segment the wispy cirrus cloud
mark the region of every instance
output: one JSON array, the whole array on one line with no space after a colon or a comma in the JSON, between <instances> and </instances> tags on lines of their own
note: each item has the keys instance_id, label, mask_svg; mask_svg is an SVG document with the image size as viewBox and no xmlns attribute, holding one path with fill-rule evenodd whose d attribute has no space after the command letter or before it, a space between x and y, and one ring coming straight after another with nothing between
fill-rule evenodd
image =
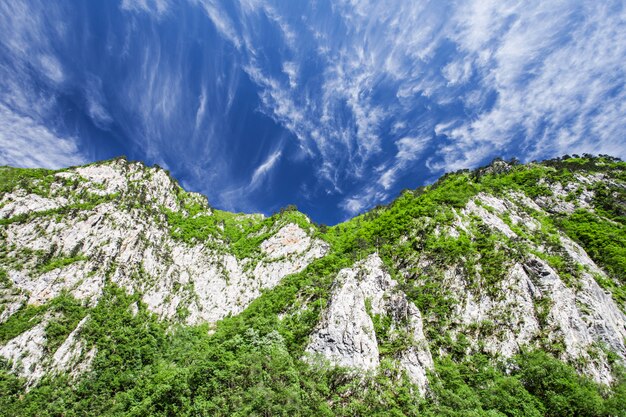
<instances>
[{"instance_id":1,"label":"wispy cirrus cloud","mask_svg":"<svg viewBox=\"0 0 626 417\"><path fill-rule=\"evenodd\" d=\"M615 1L593 6L571 1L543 2L488 2L473 0L444 5L440 2L394 3L336 1L323 14L324 1L296 16L273 1L258 0L241 6L241 39L247 39L248 73L259 86L266 112L295 134L310 157L317 159L318 172L331 192L347 194L341 206L348 212L357 212L388 196L401 176L421 166L431 170L430 176L444 171L475 166L497 155L514 155L526 160L571 152L609 152L624 156L624 69L621 63L626 56L624 5ZM264 46L255 22L263 14L277 25L285 40L282 67L285 78L277 77L270 61L263 61ZM429 153L416 152L412 158L406 148L391 156L388 143L402 147L406 138L419 138L419 150L429 148ZM315 75L303 75L301 70L314 61ZM296 23L307 28L292 35L285 27L297 27ZM299 49L290 47L293 38L299 38Z\"/></svg>"},{"instance_id":2,"label":"wispy cirrus cloud","mask_svg":"<svg viewBox=\"0 0 626 417\"><path fill-rule=\"evenodd\" d=\"M430 137L405 137L398 140L396 144L398 151L390 167L384 169L377 182L385 190L390 190L396 182L398 176L410 166L410 164L414 162L420 158L424 152L426 147L432 138Z\"/></svg>"},{"instance_id":3,"label":"wispy cirrus cloud","mask_svg":"<svg viewBox=\"0 0 626 417\"><path fill-rule=\"evenodd\" d=\"M104 129L114 120L107 109L107 101L102 91L102 81L98 77L90 76L87 80L85 90L85 96L88 113L92 120L99 126Z\"/></svg>"},{"instance_id":4,"label":"wispy cirrus cloud","mask_svg":"<svg viewBox=\"0 0 626 417\"><path fill-rule=\"evenodd\" d=\"M6 165L24 167L33 167L58 168L81 164L87 162L87 158L78 150L76 137L62 137L28 117L17 114L9 108L0 103L0 165Z\"/></svg>"},{"instance_id":5,"label":"wispy cirrus cloud","mask_svg":"<svg viewBox=\"0 0 626 417\"><path fill-rule=\"evenodd\" d=\"M251 178L249 185L250 188L253 189L257 188L261 182L269 173L279 160L282 154L282 150L276 150L267 157L265 161L258 166L254 171Z\"/></svg>"},{"instance_id":6,"label":"wispy cirrus cloud","mask_svg":"<svg viewBox=\"0 0 626 417\"><path fill-rule=\"evenodd\" d=\"M215 27L215 28L222 36L233 44L238 48L240 48L242 43L235 29L233 23L228 15L224 10L223 4L217 1L211 0L192 0L192 2L200 5Z\"/></svg>"},{"instance_id":7,"label":"wispy cirrus cloud","mask_svg":"<svg viewBox=\"0 0 626 417\"><path fill-rule=\"evenodd\" d=\"M168 11L170 4L170 0L122 0L120 6L123 10L127 11L140 12L146 12L154 15L159 17Z\"/></svg>"},{"instance_id":8,"label":"wispy cirrus cloud","mask_svg":"<svg viewBox=\"0 0 626 417\"><path fill-rule=\"evenodd\" d=\"M330 223L392 198L403 187L413 187L446 171L474 167L496 156L536 159L568 153L608 153L626 157L626 94L626 6L618 0L595 4L572 1L463 0L453 2L427 1L321 0L296 4L277 0L186 0L121 0L107 7L92 29L90 14L72 17L73 4L61 1L46 6L36 1L7 1L0 3L0 102L12 115L4 120L34 130L37 125L47 131L50 142L57 138L72 155L79 155L91 134L101 134L101 143L124 143L124 150L144 160L167 164L184 182L231 209L264 210L299 199L312 207L324 206ZM106 48L94 42L105 38Z\"/></svg>"},{"instance_id":9,"label":"wispy cirrus cloud","mask_svg":"<svg viewBox=\"0 0 626 417\"><path fill-rule=\"evenodd\" d=\"M72 134L60 133L50 124L56 117L58 98L57 94L48 93L47 89L54 90L63 87L67 80L66 72L63 64L56 53L54 43L64 38L64 26L54 19L64 14L64 8L56 5L39 5L42 7L32 7L24 2L7 1L0 4L0 48L4 58L0 64L0 164L24 167L35 167L58 168L87 162L87 158L80 148L80 140Z\"/></svg>"},{"instance_id":10,"label":"wispy cirrus cloud","mask_svg":"<svg viewBox=\"0 0 626 417\"><path fill-rule=\"evenodd\" d=\"M478 113L472 120L462 120L457 126L439 130L452 140L440 148L441 161L438 167L452 169L475 165L492 153L489 148L503 153L513 148L519 148L523 160L576 152L608 152L624 156L624 118L618 116L624 109L626 71L621 63L626 54L626 24L623 5L614 2L593 6L569 2L534 2L530 3L500 2L489 7L479 1L469 5L473 19L459 21L455 33L457 42L473 60L481 74L480 85L493 87L498 98L492 108ZM486 30L493 27L502 29L496 31Z\"/></svg>"}]
</instances>

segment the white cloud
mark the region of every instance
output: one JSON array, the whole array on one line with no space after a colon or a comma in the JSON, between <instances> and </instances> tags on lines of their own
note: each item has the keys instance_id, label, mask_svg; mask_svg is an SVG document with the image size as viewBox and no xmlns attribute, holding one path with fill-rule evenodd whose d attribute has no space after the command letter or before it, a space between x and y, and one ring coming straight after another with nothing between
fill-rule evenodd
<instances>
[{"instance_id":1,"label":"white cloud","mask_svg":"<svg viewBox=\"0 0 626 417\"><path fill-rule=\"evenodd\" d=\"M366 206L367 202L364 198L360 198L358 197L351 197L346 199L342 204L342 208L352 215L356 214L363 210Z\"/></svg>"},{"instance_id":2,"label":"white cloud","mask_svg":"<svg viewBox=\"0 0 626 417\"><path fill-rule=\"evenodd\" d=\"M50 55L43 55L39 57L39 62L44 74L55 83L59 83L63 82L64 78L64 74L60 63L54 56Z\"/></svg>"},{"instance_id":3,"label":"white cloud","mask_svg":"<svg viewBox=\"0 0 626 417\"><path fill-rule=\"evenodd\" d=\"M431 139L430 137L405 137L398 140L396 144L398 151L396 155L397 160L404 162L414 161L420 157L424 150L427 145Z\"/></svg>"},{"instance_id":4,"label":"white cloud","mask_svg":"<svg viewBox=\"0 0 626 417\"><path fill-rule=\"evenodd\" d=\"M68 80L62 63L58 57L55 43L67 35L63 21L65 17L61 6L53 3L31 4L27 2L7 0L0 2L0 40L4 54L3 58L0 62L0 164L5 164L26 167L43 167L56 168L87 162L84 156L79 150L77 138L64 136L49 127L58 108L58 101L55 89Z\"/></svg>"},{"instance_id":5,"label":"white cloud","mask_svg":"<svg viewBox=\"0 0 626 417\"><path fill-rule=\"evenodd\" d=\"M0 165L7 165L23 167L35 167L58 168L81 164L86 162L85 157L79 151L76 139L60 137L46 127L28 117L17 114L4 105L0 103Z\"/></svg>"},{"instance_id":6,"label":"white cloud","mask_svg":"<svg viewBox=\"0 0 626 417\"><path fill-rule=\"evenodd\" d=\"M102 81L98 78L94 76L89 76L85 89L85 96L87 104L87 110L94 123L103 128L105 128L114 120L106 108L106 99L102 91Z\"/></svg>"},{"instance_id":7,"label":"white cloud","mask_svg":"<svg viewBox=\"0 0 626 417\"><path fill-rule=\"evenodd\" d=\"M448 80L448 84L452 85L461 84L467 82L472 73L472 63L468 60L462 61L452 61L447 65L442 70L444 77Z\"/></svg>"},{"instance_id":8,"label":"white cloud","mask_svg":"<svg viewBox=\"0 0 626 417\"><path fill-rule=\"evenodd\" d=\"M160 49L163 44L156 38L145 44L136 73L129 75L126 110L139 118L139 126L133 126L137 146L154 159L170 141L167 135L177 123L188 123L194 143L220 136L216 118L229 115L236 97L240 68L257 87L262 111L297 137L300 157L315 167L317 180L316 192L345 195L341 206L350 213L358 212L392 193L401 178L425 165L434 171L472 167L495 155L517 152L523 160L577 152L610 153L626 157L626 96L626 9L620 0L592 3L568 1L462 0L457 2L419 1L336 0L326 9L323 2L308 2L294 8L278 0L240 0L230 3L213 0L188 0L226 42L234 45L231 67L213 81L203 77L197 88L188 88L184 55ZM27 82L28 71L34 69L51 85L70 82L70 66L60 60L50 42L65 32L48 24L50 20L63 20L57 5L32 10L23 1L0 1L0 40L19 72L0 67L0 101L36 125L58 104L56 94L45 95ZM106 98L98 84L83 86L89 116L103 127L113 119ZM174 16L174 2L163 0L122 0L122 10L149 14L157 19ZM284 154L276 149L256 168L247 186L259 187ZM227 92L215 99L214 91ZM208 153L210 145L198 145ZM221 83L227 88L213 88Z\"/></svg>"},{"instance_id":9,"label":"white cloud","mask_svg":"<svg viewBox=\"0 0 626 417\"><path fill-rule=\"evenodd\" d=\"M295 89L297 86L298 69L298 65L296 63L292 62L285 62L283 63L283 67L282 69L284 74L286 74L289 80L289 84L292 89Z\"/></svg>"},{"instance_id":10,"label":"white cloud","mask_svg":"<svg viewBox=\"0 0 626 417\"><path fill-rule=\"evenodd\" d=\"M229 16L225 13L221 6L212 0L192 0L192 2L200 5L204 10L206 14L222 37L229 41L238 48L240 48L242 43Z\"/></svg>"},{"instance_id":11,"label":"white cloud","mask_svg":"<svg viewBox=\"0 0 626 417\"><path fill-rule=\"evenodd\" d=\"M184 103L186 97L184 93L185 85L185 63L178 59L173 58L169 51L163 49L160 42L147 41L141 54L135 57L136 67L124 81L123 95L127 98L120 103L124 110L132 115L137 119L128 127L131 132L133 141L145 154L148 159L157 160L162 157L163 148L169 141L170 127L176 123L180 123L181 112L184 104L189 104L192 109L193 103ZM196 120L192 117L188 117L186 128L192 129Z\"/></svg>"},{"instance_id":12,"label":"white cloud","mask_svg":"<svg viewBox=\"0 0 626 417\"><path fill-rule=\"evenodd\" d=\"M393 166L385 171L379 178L377 182L386 190L390 189L394 184L397 178L396 178L400 169L398 166Z\"/></svg>"},{"instance_id":13,"label":"white cloud","mask_svg":"<svg viewBox=\"0 0 626 417\"><path fill-rule=\"evenodd\" d=\"M346 198L340 203L340 206L350 217L360 213L366 209L383 201L389 198L389 194L387 192L380 190L379 184L375 184L364 187L360 192L356 193L351 196Z\"/></svg>"},{"instance_id":14,"label":"white cloud","mask_svg":"<svg viewBox=\"0 0 626 417\"><path fill-rule=\"evenodd\" d=\"M253 189L257 187L260 183L268 174L276 164L279 160L282 154L282 150L277 150L270 154L265 161L256 168L251 178L249 186Z\"/></svg>"},{"instance_id":15,"label":"white cloud","mask_svg":"<svg viewBox=\"0 0 626 417\"><path fill-rule=\"evenodd\" d=\"M380 170L382 173L376 182L379 185L386 191L390 190L395 184L399 176L409 168L411 163L419 159L422 155L431 138L426 136L422 137L404 137L395 142L398 150L393 161L390 166L384 167Z\"/></svg>"},{"instance_id":16,"label":"white cloud","mask_svg":"<svg viewBox=\"0 0 626 417\"><path fill-rule=\"evenodd\" d=\"M339 2L333 8L333 15L319 20L315 18L315 5L310 6L311 10L299 12L300 20L296 20L284 8L269 1L241 1L241 36L244 41L247 58L246 72L261 89L262 110L292 132L299 140L304 153L315 159L319 178L327 192L341 193L346 182L366 183L370 176L371 166L386 156L381 142L392 131L393 135L427 136L407 122L414 107L413 96L394 98L394 89L412 91L411 95L420 94L419 86L425 82L422 72L423 60L431 58L442 35L440 23L448 11L433 1L418 5L398 2L392 7L374 2L357 3ZM267 45L258 42L263 38L255 21L262 13L274 23L285 41L281 70L288 77L279 80L272 70L273 63L263 60ZM394 184L397 176L416 160L417 148L408 148L412 143L407 140L399 143L403 160L378 181L372 195L381 195ZM301 74L301 69L309 67L311 61L316 62L319 69L313 82ZM344 206L352 211L357 206L354 202ZM381 102L380 94L390 95L390 99ZM306 30L293 31L297 24ZM305 40L295 44L291 41L296 38Z\"/></svg>"},{"instance_id":17,"label":"white cloud","mask_svg":"<svg viewBox=\"0 0 626 417\"><path fill-rule=\"evenodd\" d=\"M122 10L134 12L145 12L153 15L158 18L165 14L168 10L170 6L169 0L122 0L120 6Z\"/></svg>"},{"instance_id":18,"label":"white cloud","mask_svg":"<svg viewBox=\"0 0 626 417\"><path fill-rule=\"evenodd\" d=\"M11 74L9 79L3 79L1 84L13 82L26 79L33 69L55 84L61 83L66 79L62 64L56 55L54 42L66 34L63 24L54 22L62 22L65 16L61 7L50 2L43 5L32 5L27 2L6 0L0 3L0 42L4 48L6 62L10 62L18 71Z\"/></svg>"},{"instance_id":19,"label":"white cloud","mask_svg":"<svg viewBox=\"0 0 626 417\"><path fill-rule=\"evenodd\" d=\"M203 86L201 94L198 100L198 109L196 113L195 124L195 130L197 131L200 127L205 115L207 102L208 97L207 96L206 87Z\"/></svg>"},{"instance_id":20,"label":"white cloud","mask_svg":"<svg viewBox=\"0 0 626 417\"><path fill-rule=\"evenodd\" d=\"M626 155L626 149L617 145L626 127L624 107L626 71L623 64L626 53L626 22L621 14L615 12L616 2L599 5L579 5L568 2L497 3L488 8L479 0L471 4L474 11L472 18L460 20L457 41L479 62L488 50L492 61L482 69L484 88L494 88L499 98L494 107L448 132L454 143L439 148L444 162L441 166L450 169L473 166L489 155L520 144L514 142L517 133L523 136L526 160L573 152L577 149ZM501 29L487 31L487 27Z\"/></svg>"}]
</instances>

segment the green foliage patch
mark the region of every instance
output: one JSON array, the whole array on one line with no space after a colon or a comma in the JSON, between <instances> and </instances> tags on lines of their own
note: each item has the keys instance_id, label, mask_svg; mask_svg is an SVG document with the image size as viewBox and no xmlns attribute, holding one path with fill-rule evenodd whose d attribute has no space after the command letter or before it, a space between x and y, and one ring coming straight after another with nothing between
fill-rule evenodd
<instances>
[{"instance_id":1,"label":"green foliage patch","mask_svg":"<svg viewBox=\"0 0 626 417\"><path fill-rule=\"evenodd\" d=\"M236 214L215 209L209 210L196 202L184 197L184 190L181 199L183 209L178 211L165 210L172 237L190 244L203 243L216 249L227 248L240 259L258 256L260 244L266 239L276 232L277 228L288 223L295 223L305 230L312 226L304 214L297 211L295 207L282 210L267 218L255 215Z\"/></svg>"},{"instance_id":2,"label":"green foliage patch","mask_svg":"<svg viewBox=\"0 0 626 417\"><path fill-rule=\"evenodd\" d=\"M46 310L46 306L35 306L29 305L22 308L8 318L4 323L0 323L0 344L4 344L11 339L36 326L43 318L43 314Z\"/></svg>"},{"instance_id":3,"label":"green foliage patch","mask_svg":"<svg viewBox=\"0 0 626 417\"><path fill-rule=\"evenodd\" d=\"M12 191L16 188L20 188L26 190L27 192L45 196L49 193L50 186L55 180L54 175L55 171L46 169L16 168L5 166L0 166L0 193L7 193Z\"/></svg>"},{"instance_id":4,"label":"green foliage patch","mask_svg":"<svg viewBox=\"0 0 626 417\"><path fill-rule=\"evenodd\" d=\"M54 258L49 259L44 263L40 265L38 269L41 273L45 273L53 270L58 268L62 268L77 262L89 259L84 255L77 255L75 256L62 256Z\"/></svg>"},{"instance_id":5,"label":"green foliage patch","mask_svg":"<svg viewBox=\"0 0 626 417\"><path fill-rule=\"evenodd\" d=\"M47 303L42 305L24 305L15 313L9 317L7 321L0 323L0 343L5 343L9 340L34 327L47 317L47 322L45 331L46 335L48 351L54 352L66 338L72 330L74 330L79 321L86 315L86 308L78 301L66 293L62 293Z\"/></svg>"},{"instance_id":6,"label":"green foliage patch","mask_svg":"<svg viewBox=\"0 0 626 417\"><path fill-rule=\"evenodd\" d=\"M605 268L612 276L624 285L626 281L626 226L606 219L586 210L579 209L569 216L558 219L557 223L570 237L579 242L592 259Z\"/></svg>"}]
</instances>

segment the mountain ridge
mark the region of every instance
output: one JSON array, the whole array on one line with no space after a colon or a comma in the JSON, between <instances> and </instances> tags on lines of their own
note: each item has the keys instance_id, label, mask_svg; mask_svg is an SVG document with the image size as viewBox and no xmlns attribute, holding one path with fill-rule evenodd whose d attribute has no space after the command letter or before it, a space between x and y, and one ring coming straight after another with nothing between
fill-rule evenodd
<instances>
[{"instance_id":1,"label":"mountain ridge","mask_svg":"<svg viewBox=\"0 0 626 417\"><path fill-rule=\"evenodd\" d=\"M578 405L567 402L567 409L583 416L608 411L623 390L621 371L626 355L625 276L626 268L626 164L615 158L583 156L526 164L496 160L487 167L448 174L430 186L406 191L391 203L334 226L317 225L291 207L269 216L228 213L211 207L203 196L185 191L162 169L118 159L55 171L0 168L2 198L0 202L1 271L0 354L8 361L2 375L7 410L41 407L37 394L49 389L76 413L159 414L201 413L253 415L271 404L270 415L307 410L312 414L371 414L388 406L402 415L466 412L553 416L554 398L544 398L520 376L538 361L571 379L577 395L584 391L590 399ZM457 375L469 363L531 404L520 414L493 404L468 375ZM133 334L154 348L135 347L139 360L127 351L117 360L123 339L133 346ZM271 365L264 378L278 378L277 384L259 382L250 372L267 360ZM220 348L245 366L233 368L210 355ZM117 381L110 369L139 378L145 386L138 392L129 380ZM158 405L160 379L177 399ZM474 402L455 406L455 389L466 390ZM238 400L222 410L219 405L235 394L221 393L220 386L237 393ZM98 391L103 399L97 411L84 405ZM312 375L330 384L325 388L311 386ZM211 388L196 378L209 369ZM239 384L220 380L219 372L228 372ZM186 360L180 346L199 356ZM288 385L298 394L293 399L284 391ZM249 386L240 379L244 374L256 382ZM271 397L260 402L258 389ZM69 377L69 387L58 385ZM172 374L186 383L174 383Z\"/></svg>"}]
</instances>

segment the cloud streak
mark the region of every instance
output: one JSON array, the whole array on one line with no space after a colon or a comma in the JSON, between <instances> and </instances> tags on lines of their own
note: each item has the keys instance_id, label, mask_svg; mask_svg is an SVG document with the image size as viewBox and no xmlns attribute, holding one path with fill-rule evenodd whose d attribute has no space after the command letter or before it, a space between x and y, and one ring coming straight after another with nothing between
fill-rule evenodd
<instances>
[{"instance_id":1,"label":"cloud streak","mask_svg":"<svg viewBox=\"0 0 626 417\"><path fill-rule=\"evenodd\" d=\"M263 163L258 166L254 171L251 178L249 185L250 189L256 189L260 184L267 176L279 160L282 154L282 150L277 150L270 154Z\"/></svg>"},{"instance_id":2,"label":"cloud streak","mask_svg":"<svg viewBox=\"0 0 626 417\"><path fill-rule=\"evenodd\" d=\"M76 138L68 137L60 137L46 127L39 124L32 119L17 114L7 107L0 103L0 165L6 165L24 167L32 167L59 168L86 163L88 159L78 150Z\"/></svg>"},{"instance_id":3,"label":"cloud streak","mask_svg":"<svg viewBox=\"0 0 626 417\"><path fill-rule=\"evenodd\" d=\"M330 13L318 19L313 7L298 17L282 11L276 2L258 0L243 9L241 38L247 39L248 75L259 85L265 111L297 136L308 155L321 161L315 165L329 192L344 193L346 183L357 184L340 205L352 214L386 197L401 176L423 165L431 168L430 176L448 170L473 167L497 155L514 155L526 160L576 152L610 152L624 157L624 90L626 49L624 7L620 2L608 2L598 7L570 1L544 2L486 2L479 0L457 2L449 19L449 7L438 2L380 4L376 2L335 2ZM277 78L271 70L271 63L261 61L263 45L254 41L261 38L251 22L261 11L282 27L301 19L309 30L297 33L306 48L292 50L286 40L282 66L286 79ZM295 78L297 68L305 68L312 59L317 63L315 76ZM394 142L400 150L392 158L385 143ZM420 151L430 148L428 156ZM244 14L252 8L256 14Z\"/></svg>"},{"instance_id":4,"label":"cloud streak","mask_svg":"<svg viewBox=\"0 0 626 417\"><path fill-rule=\"evenodd\" d=\"M475 167L496 156L536 159L571 153L609 153L626 158L626 66L626 13L623 1L611 0L597 4L572 1L462 0L453 2L427 1L322 0L297 4L276 0L183 0L125 0L101 7L108 12L73 16L72 2L41 3L9 0L0 3L0 92L4 161L58 165L80 160L88 148L91 159L107 152L128 153L146 161L167 164L185 183L234 209L267 210L296 201L321 207L330 223L392 198L402 188L416 186L446 171ZM47 150L56 139L69 159L52 149L48 159L19 152L10 142L25 144L26 136L17 134L17 127L37 136Z\"/></svg>"}]
</instances>

